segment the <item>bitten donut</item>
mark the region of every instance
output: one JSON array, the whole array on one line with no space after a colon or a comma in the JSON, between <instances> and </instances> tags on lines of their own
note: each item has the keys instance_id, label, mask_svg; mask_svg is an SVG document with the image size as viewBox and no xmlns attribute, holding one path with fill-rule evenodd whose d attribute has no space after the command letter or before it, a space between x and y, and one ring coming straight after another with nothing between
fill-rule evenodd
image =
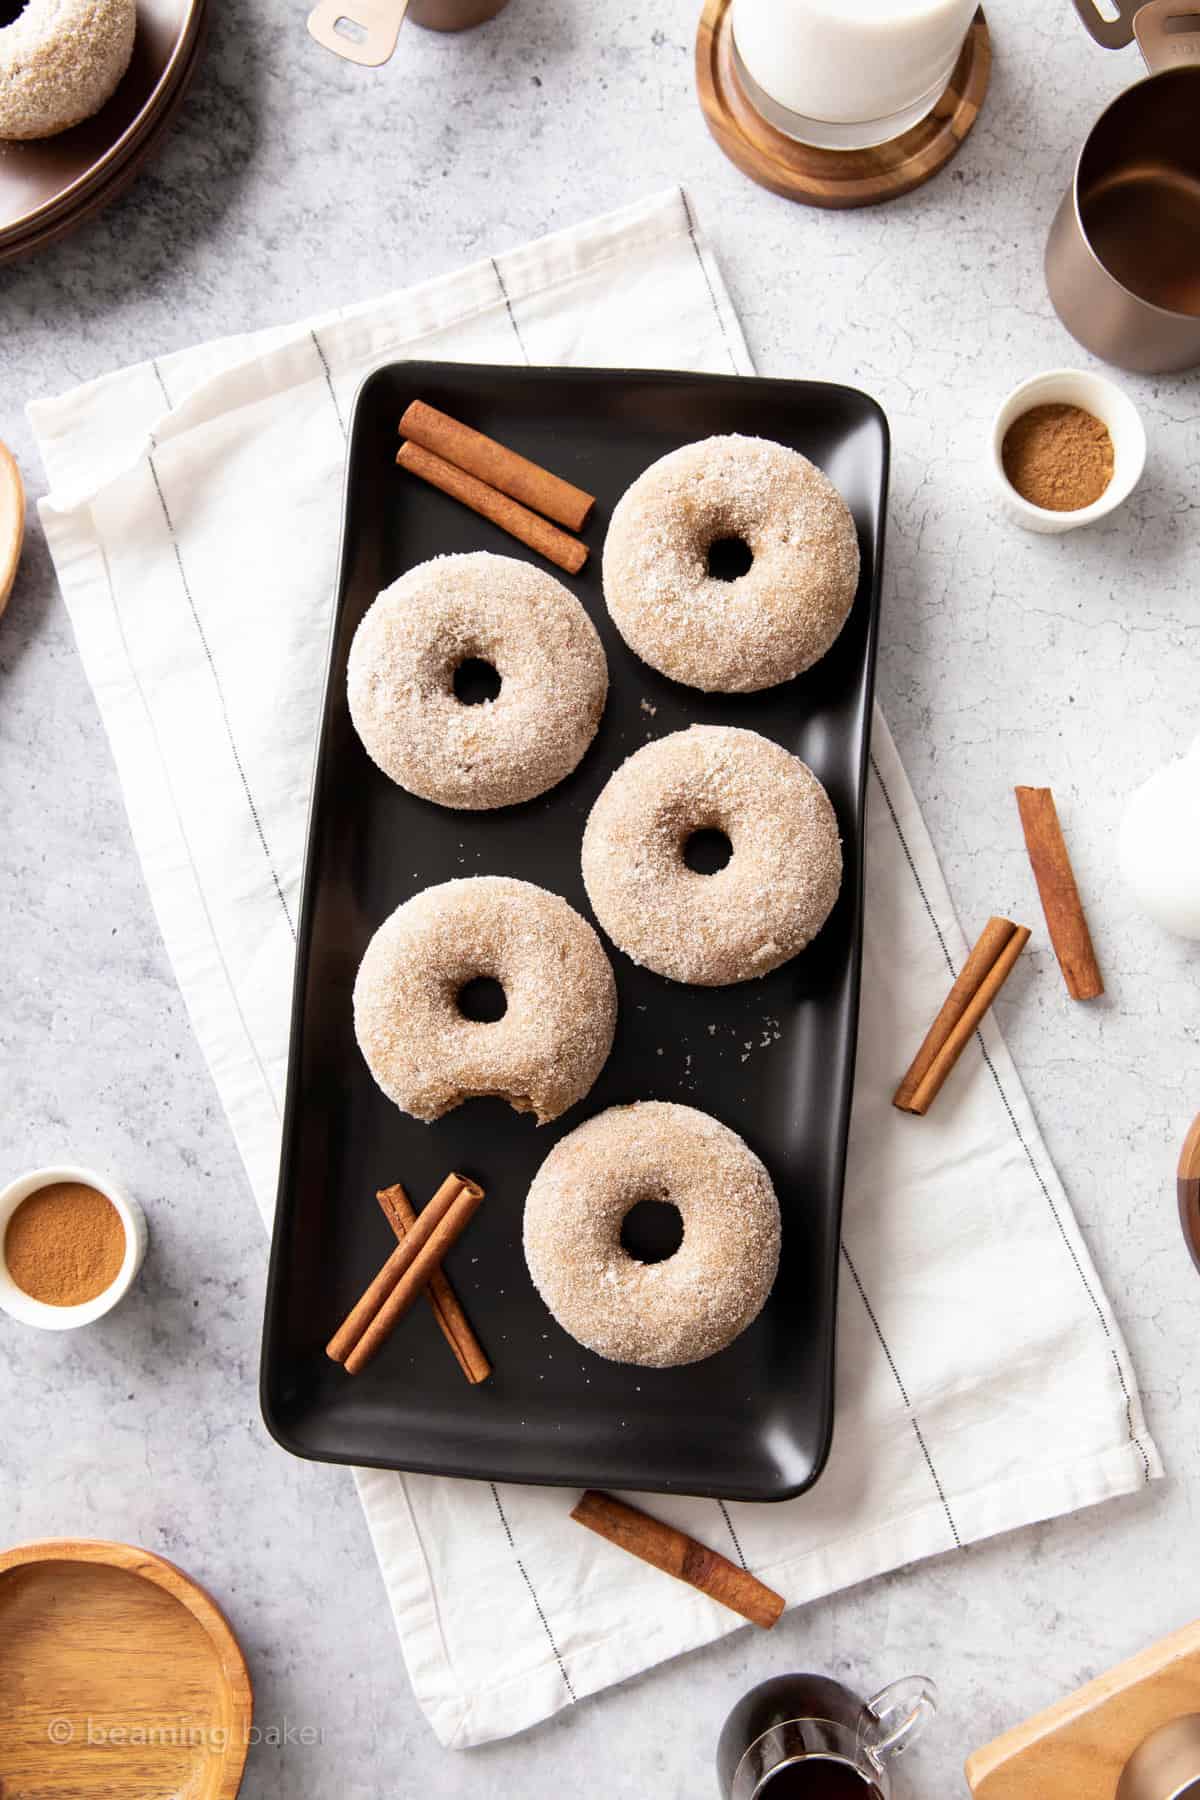
<instances>
[{"instance_id":1,"label":"bitten donut","mask_svg":"<svg viewBox=\"0 0 1200 1800\"><path fill-rule=\"evenodd\" d=\"M420 797L454 809L483 810L524 802L552 788L576 767L595 735L605 704L608 682L606 659L597 632L579 602L559 581L524 562L480 552L440 557L417 566L379 595L358 626L349 655L347 683L351 717L368 754L393 781ZM466 704L455 694L455 674L465 662L488 663L500 678L499 693L478 704Z\"/></svg>"},{"instance_id":2,"label":"bitten donut","mask_svg":"<svg viewBox=\"0 0 1200 1800\"><path fill-rule=\"evenodd\" d=\"M666 1368L697 1361L726 1348L758 1315L776 1278L780 1247L780 1213L772 1183L764 1165L736 1133L700 1110L674 1103L642 1102L610 1109L576 1128L551 1150L529 1189L524 1214L524 1249L533 1283L558 1323L582 1345L609 1360ZM681 1217L684 1235L678 1249L663 1261L642 1263L621 1245L622 1224L633 1207L647 1199L674 1205Z\"/></svg>"},{"instance_id":3,"label":"bitten donut","mask_svg":"<svg viewBox=\"0 0 1200 1800\"><path fill-rule=\"evenodd\" d=\"M837 898L843 873L837 818L822 784L807 766L776 743L750 731L731 727L694 726L643 746L614 773L594 804L583 837L582 869L589 900L604 931L631 959L672 980L703 986L723 986L761 976L799 953L821 929ZM732 847L728 862L714 873L698 873L684 860L689 841L697 832L722 832Z\"/></svg>"},{"instance_id":4,"label":"bitten donut","mask_svg":"<svg viewBox=\"0 0 1200 1800\"><path fill-rule=\"evenodd\" d=\"M859 549L853 518L833 483L803 455L765 439L732 435L715 437L682 448L658 460L627 490L613 513L603 552L603 590L612 619L631 650L654 668L677 681L706 691L751 692L778 684L809 668L830 649L851 610L859 578ZM720 578L722 551L753 559L733 580Z\"/></svg>"},{"instance_id":5,"label":"bitten donut","mask_svg":"<svg viewBox=\"0 0 1200 1800\"><path fill-rule=\"evenodd\" d=\"M589 1091L609 1056L618 1012L612 968L595 932L563 898L522 880L490 876L456 880L425 890L397 908L373 935L358 971L353 996L355 1030L360 1048L379 1087L400 1109L423 1121L432 1121L471 1097L499 1096L520 1112L535 1112L539 1125L554 1119ZM467 1017L459 1002L465 986L481 977L495 980L504 991L506 1011L492 1023Z\"/></svg>"},{"instance_id":6,"label":"bitten donut","mask_svg":"<svg viewBox=\"0 0 1200 1800\"><path fill-rule=\"evenodd\" d=\"M95 114L108 100L129 67L135 35L135 0L28 0L11 23L0 25L0 139L21 140L49 138Z\"/></svg>"}]
</instances>

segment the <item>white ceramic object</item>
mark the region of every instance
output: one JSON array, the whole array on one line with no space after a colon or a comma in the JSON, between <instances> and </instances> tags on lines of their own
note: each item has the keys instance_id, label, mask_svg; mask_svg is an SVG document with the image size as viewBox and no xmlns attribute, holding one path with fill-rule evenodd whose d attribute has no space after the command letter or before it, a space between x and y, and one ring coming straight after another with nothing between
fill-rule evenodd
<instances>
[{"instance_id":1,"label":"white ceramic object","mask_svg":"<svg viewBox=\"0 0 1200 1800\"><path fill-rule=\"evenodd\" d=\"M1107 377L1087 371L1061 369L1040 374L1022 383L1007 398L996 414L992 427L990 456L994 478L1010 517L1029 531L1050 535L1074 530L1105 517L1128 498L1141 476L1146 458L1146 435L1139 413L1123 391ZM1101 420L1108 428L1114 448L1114 473L1104 493L1092 504L1068 513L1036 507L1017 493L1003 471L1002 448L1005 435L1016 419L1034 407L1047 404L1077 405Z\"/></svg>"},{"instance_id":2,"label":"white ceramic object","mask_svg":"<svg viewBox=\"0 0 1200 1800\"><path fill-rule=\"evenodd\" d=\"M127 1294L141 1267L148 1243L148 1229L142 1208L109 1178L93 1170L67 1165L42 1168L20 1176L0 1192L0 1308L18 1321L52 1331L70 1330L93 1323L110 1312ZM81 1183L95 1188L109 1199L120 1216L125 1230L125 1253L119 1273L111 1285L91 1300L75 1306L56 1306L34 1299L13 1281L3 1260L3 1246L10 1218L22 1202L39 1189L58 1182Z\"/></svg>"},{"instance_id":3,"label":"white ceramic object","mask_svg":"<svg viewBox=\"0 0 1200 1800\"><path fill-rule=\"evenodd\" d=\"M1200 940L1200 738L1185 756L1156 771L1129 800L1119 833L1119 862L1122 873L1144 912L1167 930L1192 940Z\"/></svg>"},{"instance_id":4,"label":"white ceramic object","mask_svg":"<svg viewBox=\"0 0 1200 1800\"><path fill-rule=\"evenodd\" d=\"M733 0L732 31L738 56L752 83L751 96L776 126L805 143L833 149L861 149L895 139L931 111L949 83L978 0Z\"/></svg>"}]
</instances>

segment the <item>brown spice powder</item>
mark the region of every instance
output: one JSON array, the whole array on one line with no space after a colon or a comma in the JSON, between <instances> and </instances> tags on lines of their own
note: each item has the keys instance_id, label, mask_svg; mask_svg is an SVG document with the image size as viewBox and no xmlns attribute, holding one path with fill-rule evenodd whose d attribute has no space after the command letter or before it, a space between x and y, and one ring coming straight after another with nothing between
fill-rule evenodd
<instances>
[{"instance_id":1,"label":"brown spice powder","mask_svg":"<svg viewBox=\"0 0 1200 1800\"><path fill-rule=\"evenodd\" d=\"M91 1300L110 1287L121 1269L126 1247L125 1229L119 1213L105 1194L81 1182L56 1182L35 1191L18 1206L9 1221L4 1241L4 1259L13 1282L31 1297L49 1305L72 1306Z\"/></svg>"},{"instance_id":2,"label":"brown spice powder","mask_svg":"<svg viewBox=\"0 0 1200 1800\"><path fill-rule=\"evenodd\" d=\"M1076 511L1098 500L1113 478L1114 452L1110 431L1102 421L1078 406L1058 403L1037 405L1017 418L1006 432L1002 446L1002 463L1006 477L1019 494L1032 504L1051 511Z\"/></svg>"}]
</instances>

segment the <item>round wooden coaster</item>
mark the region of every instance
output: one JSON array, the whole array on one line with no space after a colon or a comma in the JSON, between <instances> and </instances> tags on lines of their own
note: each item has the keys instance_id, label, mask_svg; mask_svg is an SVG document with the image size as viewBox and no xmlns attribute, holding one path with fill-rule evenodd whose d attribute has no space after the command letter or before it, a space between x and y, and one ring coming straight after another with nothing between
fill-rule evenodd
<instances>
[{"instance_id":1,"label":"round wooden coaster","mask_svg":"<svg viewBox=\"0 0 1200 1800\"><path fill-rule=\"evenodd\" d=\"M922 185L950 161L973 126L987 90L991 64L990 36L982 8L976 13L948 87L929 116L891 142L863 150L827 150L799 144L768 122L752 105L739 79L733 54L731 0L706 0L696 43L696 71L700 100L709 129L726 155L756 183L801 203L828 208L853 208L892 200Z\"/></svg>"}]
</instances>

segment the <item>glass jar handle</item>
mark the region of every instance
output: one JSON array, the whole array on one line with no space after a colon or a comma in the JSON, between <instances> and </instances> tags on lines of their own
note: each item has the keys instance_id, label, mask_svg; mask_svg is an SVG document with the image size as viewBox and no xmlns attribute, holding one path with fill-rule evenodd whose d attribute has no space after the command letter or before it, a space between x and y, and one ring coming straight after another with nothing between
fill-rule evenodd
<instances>
[{"instance_id":1,"label":"glass jar handle","mask_svg":"<svg viewBox=\"0 0 1200 1800\"><path fill-rule=\"evenodd\" d=\"M935 1685L928 1677L907 1677L887 1686L866 1703L859 1729L860 1746L880 1765L902 1754L924 1729L937 1711L938 1693Z\"/></svg>"}]
</instances>

